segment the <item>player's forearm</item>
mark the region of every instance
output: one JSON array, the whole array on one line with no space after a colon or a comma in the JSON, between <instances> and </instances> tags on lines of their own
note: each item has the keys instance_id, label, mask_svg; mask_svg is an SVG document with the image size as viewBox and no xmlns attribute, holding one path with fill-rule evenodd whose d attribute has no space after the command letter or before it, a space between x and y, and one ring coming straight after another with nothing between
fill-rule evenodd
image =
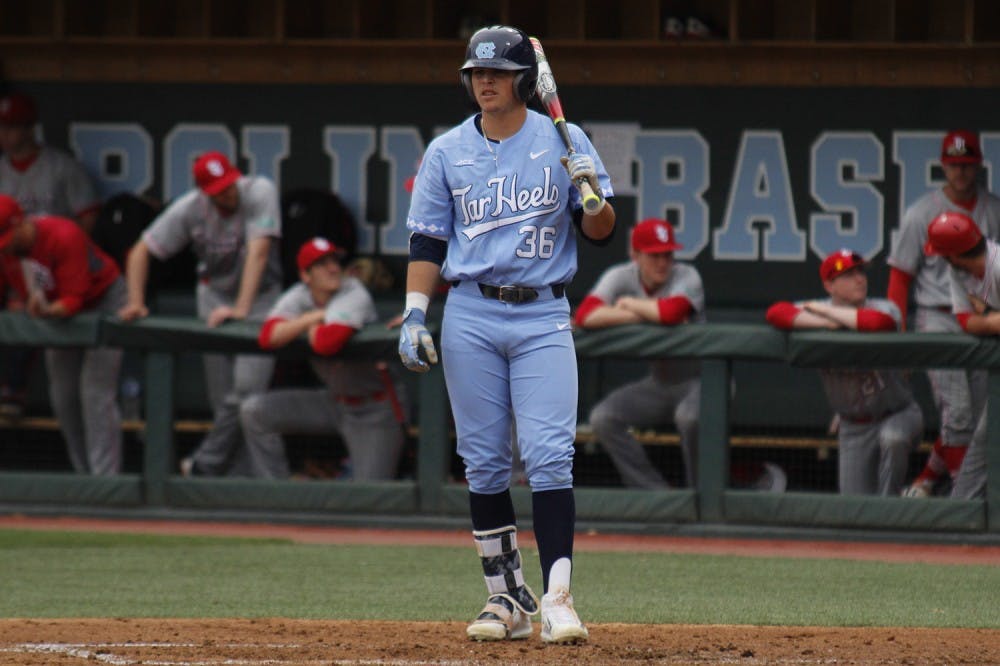
<instances>
[{"instance_id":1,"label":"player's forearm","mask_svg":"<svg viewBox=\"0 0 1000 666\"><path fill-rule=\"evenodd\" d=\"M601 240L608 237L613 231L616 219L616 215L611 203L606 201L605 204L599 213L595 215L584 215L581 224L581 229L588 238L595 240Z\"/></svg>"},{"instance_id":2,"label":"player's forearm","mask_svg":"<svg viewBox=\"0 0 1000 666\"><path fill-rule=\"evenodd\" d=\"M277 323L271 328L268 343L268 348L276 348L285 346L297 338L306 334L312 326L323 322L324 310L314 310L291 320L285 320Z\"/></svg>"},{"instance_id":3,"label":"player's forearm","mask_svg":"<svg viewBox=\"0 0 1000 666\"><path fill-rule=\"evenodd\" d=\"M406 287L406 292L410 293L414 292L423 294L429 298L433 293L440 275L441 266L430 261L415 260L417 261L410 261L407 268Z\"/></svg>"},{"instance_id":4,"label":"player's forearm","mask_svg":"<svg viewBox=\"0 0 1000 666\"><path fill-rule=\"evenodd\" d=\"M838 323L829 318L803 309L793 318L792 325L792 329L834 329L842 327Z\"/></svg>"},{"instance_id":5,"label":"player's forearm","mask_svg":"<svg viewBox=\"0 0 1000 666\"><path fill-rule=\"evenodd\" d=\"M638 321L654 323L661 323L659 304L657 299L645 298L628 298L619 302L617 308L628 312L635 316Z\"/></svg>"},{"instance_id":6,"label":"player's forearm","mask_svg":"<svg viewBox=\"0 0 1000 666\"><path fill-rule=\"evenodd\" d=\"M246 317L252 309L253 301L257 295L260 283L269 257L271 240L269 237L253 239L249 244L241 276L239 292L234 306L235 314L240 317Z\"/></svg>"},{"instance_id":7,"label":"player's forearm","mask_svg":"<svg viewBox=\"0 0 1000 666\"><path fill-rule=\"evenodd\" d=\"M1000 334L1000 311L992 311L984 315L974 314L969 316L966 322L965 329L968 333L981 336L996 335Z\"/></svg>"},{"instance_id":8,"label":"player's forearm","mask_svg":"<svg viewBox=\"0 0 1000 666\"><path fill-rule=\"evenodd\" d=\"M591 311L579 325L585 329L596 329L622 325L635 323L639 323L643 320L636 313L620 308L609 306L600 306Z\"/></svg>"},{"instance_id":9,"label":"player's forearm","mask_svg":"<svg viewBox=\"0 0 1000 666\"><path fill-rule=\"evenodd\" d=\"M149 270L149 251L145 242L141 240L128 252L126 266L126 276L128 304L140 306L145 305L145 291Z\"/></svg>"},{"instance_id":10,"label":"player's forearm","mask_svg":"<svg viewBox=\"0 0 1000 666\"><path fill-rule=\"evenodd\" d=\"M837 327L846 328L852 330L857 330L857 308L845 306L840 306L824 303L808 303L804 306L804 310L814 315L828 320L834 323Z\"/></svg>"}]
</instances>

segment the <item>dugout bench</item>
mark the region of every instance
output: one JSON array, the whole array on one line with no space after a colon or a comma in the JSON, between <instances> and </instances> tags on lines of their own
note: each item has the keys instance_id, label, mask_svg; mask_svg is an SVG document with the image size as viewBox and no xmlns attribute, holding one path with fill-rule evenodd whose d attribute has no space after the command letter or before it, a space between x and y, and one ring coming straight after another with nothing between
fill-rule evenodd
<instances>
[{"instance_id":1,"label":"dugout bench","mask_svg":"<svg viewBox=\"0 0 1000 666\"><path fill-rule=\"evenodd\" d=\"M1000 484L992 484L985 500L911 499L791 492L780 495L727 489L732 364L744 358L813 368L827 366L990 368L989 405L1000 405L1000 352L998 341L965 335L916 333L780 332L763 324L710 324L673 328L639 325L575 334L580 359L648 359L670 356L703 359L699 469L696 488L652 492L620 488L579 488L576 496L580 524L625 525L659 531L681 524L708 524L1000 534ZM175 475L174 434L179 424L174 419L175 359L181 354L200 351L257 352L255 326L235 322L213 330L188 317L152 317L130 324L85 314L66 322L44 321L8 312L0 313L0 343L10 345L59 346L117 345L143 353L145 372L145 445L142 472L103 479L65 473L0 472L0 502L7 506L98 507L157 510L250 511L277 517L290 514L342 519L363 516L458 517L467 514L467 487L448 481L445 471L451 453L446 395L440 367L416 377L418 438L416 479L378 483L274 482L245 479L190 479ZM398 333L377 323L359 332L343 352L359 357L395 358ZM516 487L511 490L519 513L530 516L530 490ZM990 441L1000 441L1000 408L989 408ZM989 449L990 478L1000 478L1000 446ZM281 355L304 357L310 352L304 342L282 350Z\"/></svg>"}]
</instances>

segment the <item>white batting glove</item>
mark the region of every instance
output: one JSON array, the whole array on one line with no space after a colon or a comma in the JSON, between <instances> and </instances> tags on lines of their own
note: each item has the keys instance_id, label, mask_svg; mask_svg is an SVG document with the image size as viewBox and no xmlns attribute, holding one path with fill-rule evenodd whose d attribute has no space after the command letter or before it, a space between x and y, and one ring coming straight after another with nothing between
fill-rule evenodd
<instances>
[{"instance_id":1,"label":"white batting glove","mask_svg":"<svg viewBox=\"0 0 1000 666\"><path fill-rule=\"evenodd\" d=\"M426 372L430 369L430 365L438 363L438 355L431 335L425 325L425 313L418 309L410 309L405 312L401 327L399 343L399 355L404 366L411 371L420 372Z\"/></svg>"},{"instance_id":2,"label":"white batting glove","mask_svg":"<svg viewBox=\"0 0 1000 666\"><path fill-rule=\"evenodd\" d=\"M603 207L604 199L597 176L595 162L590 155L582 153L575 153L570 156L562 156L560 160L570 177L573 184L579 188L579 180L584 178L600 201L601 205L591 210L584 209L587 214L595 214Z\"/></svg>"}]
</instances>

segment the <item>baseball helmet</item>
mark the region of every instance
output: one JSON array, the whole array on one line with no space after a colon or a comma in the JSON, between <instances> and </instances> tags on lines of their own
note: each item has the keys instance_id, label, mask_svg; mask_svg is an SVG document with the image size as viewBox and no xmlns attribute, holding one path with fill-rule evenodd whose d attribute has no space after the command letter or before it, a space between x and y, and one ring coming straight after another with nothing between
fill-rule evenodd
<instances>
[{"instance_id":1,"label":"baseball helmet","mask_svg":"<svg viewBox=\"0 0 1000 666\"><path fill-rule=\"evenodd\" d=\"M940 214L931 223L928 228L928 239L924 247L925 255L951 255L962 254L975 247L982 237L982 233L974 221L968 216L962 213L949 211Z\"/></svg>"},{"instance_id":2,"label":"baseball helmet","mask_svg":"<svg viewBox=\"0 0 1000 666\"><path fill-rule=\"evenodd\" d=\"M967 130L955 130L947 133L942 142L941 159L942 164L978 164L982 162L982 155L977 134Z\"/></svg>"},{"instance_id":3,"label":"baseball helmet","mask_svg":"<svg viewBox=\"0 0 1000 666\"><path fill-rule=\"evenodd\" d=\"M517 28L497 25L483 28L473 33L466 50L466 59L460 70L460 79L471 100L476 103L471 80L471 70L475 68L484 68L519 72L514 79L514 89L516 97L526 103L534 93L538 76L538 68L534 49L525 33Z\"/></svg>"},{"instance_id":4,"label":"baseball helmet","mask_svg":"<svg viewBox=\"0 0 1000 666\"><path fill-rule=\"evenodd\" d=\"M863 266L867 263L861 255L849 249L841 249L827 256L821 264L819 272L822 281L826 281L831 280L853 268L859 266Z\"/></svg>"},{"instance_id":5,"label":"baseball helmet","mask_svg":"<svg viewBox=\"0 0 1000 666\"><path fill-rule=\"evenodd\" d=\"M655 218L649 218L640 222L633 228L631 236L631 247L634 252L653 253L671 252L684 247L676 241L674 229L667 221Z\"/></svg>"}]
</instances>

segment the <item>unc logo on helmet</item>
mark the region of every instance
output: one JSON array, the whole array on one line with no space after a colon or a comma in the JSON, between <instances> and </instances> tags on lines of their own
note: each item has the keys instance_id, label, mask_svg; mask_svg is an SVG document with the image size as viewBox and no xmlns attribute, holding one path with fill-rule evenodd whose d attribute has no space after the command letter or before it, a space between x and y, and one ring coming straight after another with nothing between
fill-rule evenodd
<instances>
[{"instance_id":1,"label":"unc logo on helmet","mask_svg":"<svg viewBox=\"0 0 1000 666\"><path fill-rule=\"evenodd\" d=\"M493 58L495 55L496 45L492 42L483 42L476 46L475 53L478 58L485 59Z\"/></svg>"}]
</instances>

